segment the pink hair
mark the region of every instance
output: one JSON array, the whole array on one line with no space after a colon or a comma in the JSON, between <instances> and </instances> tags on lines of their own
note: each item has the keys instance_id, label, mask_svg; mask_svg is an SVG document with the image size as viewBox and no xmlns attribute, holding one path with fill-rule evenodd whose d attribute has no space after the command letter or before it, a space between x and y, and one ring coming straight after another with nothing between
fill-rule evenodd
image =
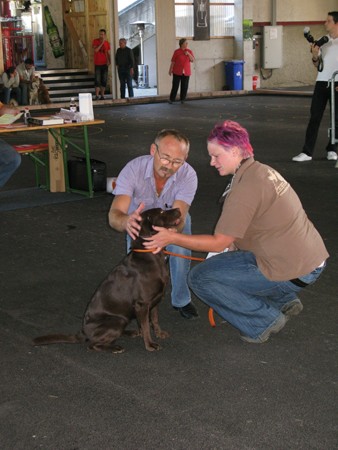
<instances>
[{"instance_id":1,"label":"pink hair","mask_svg":"<svg viewBox=\"0 0 338 450\"><path fill-rule=\"evenodd\" d=\"M237 147L241 150L243 158L247 158L253 156L254 152L249 140L249 135L246 129L242 127L239 123L232 121L228 120L223 122L217 123L211 131L208 137L207 142L213 143L222 146L225 150L229 150L233 147Z\"/></svg>"}]
</instances>

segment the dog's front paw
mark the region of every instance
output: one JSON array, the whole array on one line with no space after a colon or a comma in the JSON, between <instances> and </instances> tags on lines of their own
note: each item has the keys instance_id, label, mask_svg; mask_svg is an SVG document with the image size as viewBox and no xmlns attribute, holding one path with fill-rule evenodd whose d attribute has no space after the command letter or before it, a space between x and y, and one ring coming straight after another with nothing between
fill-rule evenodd
<instances>
[{"instance_id":1,"label":"dog's front paw","mask_svg":"<svg viewBox=\"0 0 338 450\"><path fill-rule=\"evenodd\" d=\"M165 339L171 336L170 335L167 331L166 331L159 329L160 330L156 330L155 333L156 337L161 339Z\"/></svg>"},{"instance_id":2,"label":"dog's front paw","mask_svg":"<svg viewBox=\"0 0 338 450\"><path fill-rule=\"evenodd\" d=\"M160 350L161 348L159 344L155 342L151 341L153 342L151 342L147 344L145 344L145 346L147 351L153 351Z\"/></svg>"}]
</instances>

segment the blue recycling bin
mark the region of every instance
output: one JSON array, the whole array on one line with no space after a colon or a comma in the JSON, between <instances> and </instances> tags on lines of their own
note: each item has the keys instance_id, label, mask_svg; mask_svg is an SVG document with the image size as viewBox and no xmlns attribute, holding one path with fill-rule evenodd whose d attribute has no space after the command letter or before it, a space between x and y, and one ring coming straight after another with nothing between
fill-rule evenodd
<instances>
[{"instance_id":1,"label":"blue recycling bin","mask_svg":"<svg viewBox=\"0 0 338 450\"><path fill-rule=\"evenodd\" d=\"M233 60L231 61L225 61L226 86L227 90L242 90L243 88L243 67L244 61L240 60Z\"/></svg>"}]
</instances>

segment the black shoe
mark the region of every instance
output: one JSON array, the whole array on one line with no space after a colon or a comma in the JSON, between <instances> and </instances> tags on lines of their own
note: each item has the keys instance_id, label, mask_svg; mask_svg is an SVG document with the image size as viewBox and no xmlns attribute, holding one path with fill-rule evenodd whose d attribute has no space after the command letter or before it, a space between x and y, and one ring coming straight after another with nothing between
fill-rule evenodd
<instances>
[{"instance_id":1,"label":"black shoe","mask_svg":"<svg viewBox=\"0 0 338 450\"><path fill-rule=\"evenodd\" d=\"M102 96L101 95L100 100L105 100L105 98L106 97Z\"/></svg>"},{"instance_id":2,"label":"black shoe","mask_svg":"<svg viewBox=\"0 0 338 450\"><path fill-rule=\"evenodd\" d=\"M168 101L169 104L173 104L173 101L169 100Z\"/></svg>"},{"instance_id":3,"label":"black shoe","mask_svg":"<svg viewBox=\"0 0 338 450\"><path fill-rule=\"evenodd\" d=\"M195 318L200 316L199 315L196 308L192 302L189 303L183 307L174 307L175 310L179 311L180 315L184 318L187 319L191 319Z\"/></svg>"}]
</instances>

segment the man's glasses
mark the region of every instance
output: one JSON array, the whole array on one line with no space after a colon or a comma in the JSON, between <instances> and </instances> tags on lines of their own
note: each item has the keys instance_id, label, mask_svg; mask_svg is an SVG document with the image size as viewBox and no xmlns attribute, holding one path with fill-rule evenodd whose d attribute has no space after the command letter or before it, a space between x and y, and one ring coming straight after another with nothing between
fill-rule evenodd
<instances>
[{"instance_id":1,"label":"man's glasses","mask_svg":"<svg viewBox=\"0 0 338 450\"><path fill-rule=\"evenodd\" d=\"M155 143L156 148L161 162L163 165L167 165L171 164L172 166L177 168L184 164L185 161L183 160L179 160L177 159L173 160L167 157L161 156L160 152L159 151L158 145Z\"/></svg>"}]
</instances>

